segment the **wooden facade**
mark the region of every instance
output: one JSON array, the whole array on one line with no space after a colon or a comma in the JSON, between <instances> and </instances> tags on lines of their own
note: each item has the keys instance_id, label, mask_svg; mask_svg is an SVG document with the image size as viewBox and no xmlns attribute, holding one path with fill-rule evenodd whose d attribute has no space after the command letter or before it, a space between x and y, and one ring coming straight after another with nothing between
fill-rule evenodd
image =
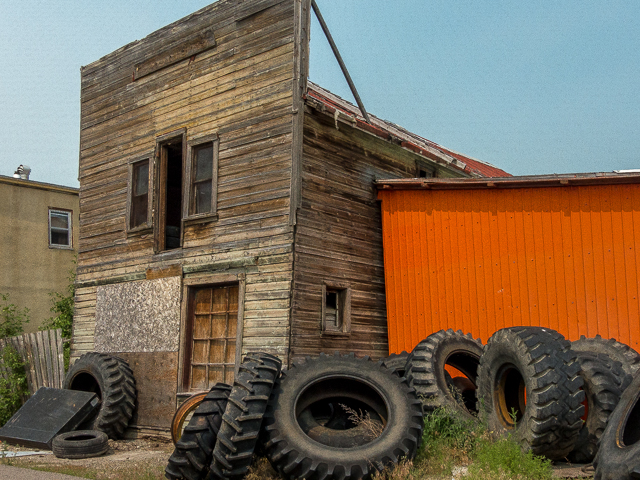
<instances>
[{"instance_id":1,"label":"wooden facade","mask_svg":"<svg viewBox=\"0 0 640 480\"><path fill-rule=\"evenodd\" d=\"M175 407L176 396L204 389L213 381L230 380L225 369L247 352L260 350L281 356L285 364L298 357L321 352L350 351L379 357L388 354L381 226L374 181L381 178L410 178L420 174L443 176L482 176L490 166L456 154L374 117L368 125L354 106L307 82L310 2L306 0L222 0L82 68L80 172L80 232L73 356L94 350L119 355L131 362L141 391L135 428L165 432L171 419L165 413ZM213 305L198 304L198 291L231 288L238 304L224 306L224 328L213 323L222 311ZM224 339L225 350L216 350L216 338ZM206 323L209 330L195 332Z\"/></svg>"}]
</instances>

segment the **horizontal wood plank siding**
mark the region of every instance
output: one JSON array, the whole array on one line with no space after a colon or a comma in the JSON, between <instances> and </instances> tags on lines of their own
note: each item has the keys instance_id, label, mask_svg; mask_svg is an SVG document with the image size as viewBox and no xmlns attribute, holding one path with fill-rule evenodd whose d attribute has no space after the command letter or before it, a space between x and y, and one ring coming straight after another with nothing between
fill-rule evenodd
<instances>
[{"instance_id":1,"label":"horizontal wood plank siding","mask_svg":"<svg viewBox=\"0 0 640 480\"><path fill-rule=\"evenodd\" d=\"M308 108L305 115L302 169L301 207L298 212L295 239L294 284L292 311L292 329L291 350L292 360L324 352L329 353L337 351L382 357L388 353L382 242L381 216L373 181L382 178L410 178L414 176L416 157L384 141L342 123L336 128L334 118ZM344 336L322 335L322 283L348 285L351 289L351 333Z\"/></svg>"},{"instance_id":2,"label":"horizontal wood plank siding","mask_svg":"<svg viewBox=\"0 0 640 480\"><path fill-rule=\"evenodd\" d=\"M246 276L244 351L259 348L285 357L288 349L293 252L293 227L289 225L291 168L292 116L294 73L294 0L266 0L255 14L236 22L244 7L241 0L222 0L82 68L80 164L80 231L73 350L74 358L94 348L97 284L120 281L177 263L186 269L200 265L231 265L256 258L240 269ZM128 168L131 161L153 157L157 136L185 128L187 141L209 134L219 135L217 218L209 222L184 225L183 248L155 255L153 229L127 233ZM165 51L172 55L200 28L212 28L216 46L191 57L173 63L158 56L158 63L167 65L133 81L134 67Z\"/></svg>"}]
</instances>

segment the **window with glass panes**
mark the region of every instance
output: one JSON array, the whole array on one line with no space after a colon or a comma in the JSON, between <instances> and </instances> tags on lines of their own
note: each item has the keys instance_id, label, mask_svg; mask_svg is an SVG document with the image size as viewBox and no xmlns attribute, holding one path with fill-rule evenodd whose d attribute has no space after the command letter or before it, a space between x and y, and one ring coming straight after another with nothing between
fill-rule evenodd
<instances>
[{"instance_id":1,"label":"window with glass panes","mask_svg":"<svg viewBox=\"0 0 640 480\"><path fill-rule=\"evenodd\" d=\"M193 202L192 206L194 214L201 214L213 212L213 198L214 160L214 145L212 141L193 148Z\"/></svg>"},{"instance_id":2,"label":"window with glass panes","mask_svg":"<svg viewBox=\"0 0 640 480\"><path fill-rule=\"evenodd\" d=\"M187 389L192 390L207 390L217 382L223 382L229 384L233 382L235 366L237 325L238 319L238 300L239 288L237 284L228 286L196 288L192 292L192 299L190 319L191 343L191 349L188 384Z\"/></svg>"},{"instance_id":3,"label":"window with glass panes","mask_svg":"<svg viewBox=\"0 0 640 480\"><path fill-rule=\"evenodd\" d=\"M149 161L145 160L133 164L131 194L130 228L134 228L148 223L148 208L149 186Z\"/></svg>"},{"instance_id":4,"label":"window with glass panes","mask_svg":"<svg viewBox=\"0 0 640 480\"><path fill-rule=\"evenodd\" d=\"M71 212L67 211L49 209L49 245L53 247L72 247Z\"/></svg>"}]
</instances>

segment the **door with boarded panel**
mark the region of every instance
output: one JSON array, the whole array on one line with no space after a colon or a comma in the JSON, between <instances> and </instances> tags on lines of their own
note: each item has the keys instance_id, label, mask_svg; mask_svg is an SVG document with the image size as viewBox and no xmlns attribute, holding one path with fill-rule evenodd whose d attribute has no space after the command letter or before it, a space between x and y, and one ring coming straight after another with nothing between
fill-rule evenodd
<instances>
[{"instance_id":1,"label":"door with boarded panel","mask_svg":"<svg viewBox=\"0 0 640 480\"><path fill-rule=\"evenodd\" d=\"M190 336L189 347L186 357L189 364L185 370L185 389L193 391L207 390L217 382L232 383L234 375L236 355L236 345L238 314L238 299L239 289L238 285L228 285L230 286L193 288L190 292L190 303L188 324Z\"/></svg>"}]
</instances>

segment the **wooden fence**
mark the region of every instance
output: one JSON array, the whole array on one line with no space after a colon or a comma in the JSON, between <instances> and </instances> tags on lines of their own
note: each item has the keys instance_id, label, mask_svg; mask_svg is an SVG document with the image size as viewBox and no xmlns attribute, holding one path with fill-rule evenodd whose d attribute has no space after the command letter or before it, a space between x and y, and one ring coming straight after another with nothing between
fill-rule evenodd
<instances>
[{"instance_id":1,"label":"wooden fence","mask_svg":"<svg viewBox=\"0 0 640 480\"><path fill-rule=\"evenodd\" d=\"M0 339L0 352L8 345L13 346L20 355L25 363L25 369L29 391L33 394L42 386L56 388L62 388L65 376L63 350L63 341L60 328L56 330L47 330L4 339ZM6 377L8 372L0 364L0 376Z\"/></svg>"}]
</instances>

